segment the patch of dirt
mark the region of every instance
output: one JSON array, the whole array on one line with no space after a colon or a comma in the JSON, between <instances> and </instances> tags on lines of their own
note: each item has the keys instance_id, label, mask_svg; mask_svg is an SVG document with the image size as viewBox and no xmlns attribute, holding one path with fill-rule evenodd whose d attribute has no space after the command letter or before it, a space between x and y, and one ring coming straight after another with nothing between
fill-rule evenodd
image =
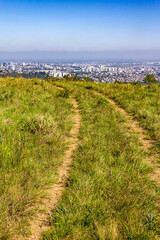
<instances>
[{"instance_id":1,"label":"patch of dirt","mask_svg":"<svg viewBox=\"0 0 160 240\"><path fill-rule=\"evenodd\" d=\"M95 94L100 96L104 98L111 104L115 107L115 109L125 115L125 116L127 120L127 126L133 130L131 131L137 132L138 137L139 136L141 143L142 143L145 150L148 151L154 146L155 141L147 138L144 132L144 130L143 128L139 126L139 122L133 119L132 116L129 115L126 110L118 106L115 102L104 95L97 92L94 92ZM149 174L150 178L158 185L160 185L160 167L158 164L154 164L154 159L158 157L159 157L157 153L147 158L146 160L151 166L155 168L153 172Z\"/></svg>"},{"instance_id":2,"label":"patch of dirt","mask_svg":"<svg viewBox=\"0 0 160 240\"><path fill-rule=\"evenodd\" d=\"M127 121L128 124L134 131L138 132L139 137L142 143L144 148L148 151L153 145L154 141L146 138L146 136L145 136L143 128L139 126L139 122L135 120L133 120L133 118L129 115L128 114L126 111L118 106L117 105L114 101L108 98L106 98L108 102L110 102L113 106L114 104L115 109L123 114L124 114L128 121L128 123Z\"/></svg>"},{"instance_id":3,"label":"patch of dirt","mask_svg":"<svg viewBox=\"0 0 160 240\"><path fill-rule=\"evenodd\" d=\"M47 195L49 195L49 199L44 199L40 207L40 209L46 210L41 213L38 213L35 217L30 223L31 235L25 239L31 240L35 240L40 239L43 232L49 229L50 225L51 216L51 212L57 205L65 190L65 185L69 175L72 159L73 154L76 149L78 145L78 137L80 129L80 123L81 119L78 108L78 105L75 99L72 99L72 103L74 107L74 111L75 113L73 117L74 126L71 130L70 135L71 133L71 138L70 136L69 141L70 143L69 148L66 152L63 158L64 159L63 163L59 169L58 172L58 182L51 187L47 190ZM18 238L19 240L24 238L20 237L22 238Z\"/></svg>"}]
</instances>

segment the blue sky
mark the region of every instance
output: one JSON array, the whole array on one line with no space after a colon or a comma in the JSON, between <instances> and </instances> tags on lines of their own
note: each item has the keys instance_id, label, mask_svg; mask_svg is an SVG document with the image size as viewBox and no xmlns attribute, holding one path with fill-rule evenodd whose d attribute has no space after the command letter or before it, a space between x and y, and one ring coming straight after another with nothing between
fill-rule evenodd
<instances>
[{"instance_id":1,"label":"blue sky","mask_svg":"<svg viewBox=\"0 0 160 240\"><path fill-rule=\"evenodd\" d=\"M72 1L62 0L57 1L45 0L20 0L0 0L0 51L31 51L35 50L44 51L49 51L53 50L62 51L104 51L113 50L117 51L130 50L160 50L160 1L154 0L138 0L140 1L133 0L129 1L123 0L112 0L105 1L101 0L97 1L93 0Z\"/></svg>"}]
</instances>

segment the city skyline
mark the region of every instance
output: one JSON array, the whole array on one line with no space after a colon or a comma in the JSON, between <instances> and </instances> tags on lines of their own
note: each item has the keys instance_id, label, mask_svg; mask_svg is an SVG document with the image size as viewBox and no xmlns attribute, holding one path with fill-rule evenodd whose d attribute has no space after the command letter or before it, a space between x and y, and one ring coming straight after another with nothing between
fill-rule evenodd
<instances>
[{"instance_id":1,"label":"city skyline","mask_svg":"<svg viewBox=\"0 0 160 240\"><path fill-rule=\"evenodd\" d=\"M1 10L0 21L1 34L0 43L0 53L5 52L38 52L45 53L50 51L65 52L87 52L92 55L97 52L99 57L103 51L109 53L107 57L120 57L119 53L128 58L136 57L149 58L157 58L160 54L160 34L159 30L160 17L159 13L160 7L160 3L156 0L145 0L136 1L133 0L129 2L125 0L119 1L115 0L111 1L73 1L52 1L48 0L44 1L31 0L27 1L13 0L0 0L0 6Z\"/></svg>"},{"instance_id":2,"label":"city skyline","mask_svg":"<svg viewBox=\"0 0 160 240\"><path fill-rule=\"evenodd\" d=\"M113 83L116 81L133 83L134 82L139 82L143 83L144 77L148 74L153 74L157 82L160 82L160 61L158 62L130 62L108 63L104 64L100 63L69 63L71 64L66 63L60 64L56 63L34 62L11 62L5 63L7 62L0 63L0 77L9 76L13 78L19 76L27 78L32 78L37 77L35 78L45 79L49 77L54 78L66 78L71 77L74 79L84 80L86 79L91 81L107 83Z\"/></svg>"}]
</instances>

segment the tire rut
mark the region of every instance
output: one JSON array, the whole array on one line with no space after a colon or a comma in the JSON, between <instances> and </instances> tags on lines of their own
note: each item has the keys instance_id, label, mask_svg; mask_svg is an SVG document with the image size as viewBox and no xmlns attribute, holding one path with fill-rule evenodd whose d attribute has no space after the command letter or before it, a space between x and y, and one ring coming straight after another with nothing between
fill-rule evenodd
<instances>
[{"instance_id":1,"label":"tire rut","mask_svg":"<svg viewBox=\"0 0 160 240\"><path fill-rule=\"evenodd\" d=\"M146 151L150 151L151 148L155 146L154 145L155 141L147 138L142 127L139 126L139 122L133 119L132 116L129 115L126 110L118 106L114 101L102 94L95 91L94 92L95 94L100 96L106 99L110 104L114 106L115 110L119 111L120 112L126 117L127 121L127 127L131 128L133 132L134 131L138 135L143 147ZM154 167L154 171L148 175L157 185L160 185L160 168L159 164L155 164L153 160L159 157L159 154L157 153L146 158L145 161L146 161L152 166L150 167Z\"/></svg>"},{"instance_id":2,"label":"tire rut","mask_svg":"<svg viewBox=\"0 0 160 240\"><path fill-rule=\"evenodd\" d=\"M41 213L38 213L30 223L31 236L25 237L16 238L16 239L23 240L25 239L30 240L36 240L40 239L43 232L47 231L50 227L50 223L52 215L51 211L56 207L63 194L65 190L65 185L68 178L72 161L73 154L76 149L78 145L78 134L79 136L81 118L78 107L77 101L73 98L72 97L72 102L74 109L75 115L74 113L73 119L74 125L70 132L71 137L68 139L70 143L69 148L65 153L65 154L63 158L64 160L58 171L58 182L56 183L47 190L47 195L50 195L49 199L44 199L42 203L39 207L42 209L46 209Z\"/></svg>"}]
</instances>

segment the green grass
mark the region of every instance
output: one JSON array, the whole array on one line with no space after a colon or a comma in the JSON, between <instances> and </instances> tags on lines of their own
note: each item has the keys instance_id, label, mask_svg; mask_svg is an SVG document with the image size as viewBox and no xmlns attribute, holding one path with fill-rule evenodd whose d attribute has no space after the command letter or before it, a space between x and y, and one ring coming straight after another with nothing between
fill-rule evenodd
<instances>
[{"instance_id":1,"label":"green grass","mask_svg":"<svg viewBox=\"0 0 160 240\"><path fill-rule=\"evenodd\" d=\"M151 138L156 140L157 147L160 149L160 84L143 85L139 84L103 84L87 83L83 83L77 82L76 85L92 90L95 90L102 93L108 97L112 99L119 105L123 108L127 110L128 113L132 115L137 119L140 121L140 125L147 130L147 132L150 136Z\"/></svg>"},{"instance_id":2,"label":"green grass","mask_svg":"<svg viewBox=\"0 0 160 240\"><path fill-rule=\"evenodd\" d=\"M119 240L123 239L148 240L156 239L156 235L158 235L159 227L158 211L155 203L158 197L158 188L148 179L148 174L151 170L143 161L147 154L142 147L137 136L126 131L125 119L123 115L115 110L106 100L97 96L83 88L75 87L80 84L64 83L57 84L70 90L72 94L74 93L79 105L82 117L80 136L80 144L74 156L70 177L67 183L67 189L58 206L53 212L53 217L51 229L44 234L43 239L47 240L56 239L84 239Z\"/></svg>"},{"instance_id":3,"label":"green grass","mask_svg":"<svg viewBox=\"0 0 160 240\"><path fill-rule=\"evenodd\" d=\"M160 144L160 94L160 84L144 85L146 86L140 85L135 85L129 84L125 85L117 84L116 85L110 86L110 85L105 87L104 89L104 93L109 96L113 99L130 113L134 115L140 122L141 126L142 126L146 129L147 129L150 134L151 138L152 138L156 139L159 143ZM103 89L102 85L100 88Z\"/></svg>"},{"instance_id":4,"label":"green grass","mask_svg":"<svg viewBox=\"0 0 160 240\"><path fill-rule=\"evenodd\" d=\"M57 171L63 160L63 155L68 146L67 138L73 125L72 120L73 109L69 96L71 95L77 99L82 118L78 149L74 153L70 176L67 182L66 191L56 209L54 209L50 230L41 237L46 240L57 239L75 239L118 240L154 240L160 233L157 201L159 197L158 192L158 187L149 179L148 174L154 170L145 163L145 159L150 153L144 150L137 134L130 131L126 128L126 118L103 98L95 95L93 90L98 91L111 98L135 117L146 130L150 137L155 139L158 147L159 139L159 97L160 89L159 85L146 86L126 84L98 84L82 82L60 82L44 81L36 79L29 80L21 79L7 79L0 79L0 118L1 122L0 129L0 239L12 239L12 236L27 235L29 231L28 223L32 216L38 212L37 206L46 195L46 190L49 186L57 181ZM64 90L55 88L53 84L64 88Z\"/></svg>"},{"instance_id":5,"label":"green grass","mask_svg":"<svg viewBox=\"0 0 160 240\"><path fill-rule=\"evenodd\" d=\"M43 81L35 79L30 80L20 79L0 79L0 119L1 123L0 128L0 239L9 239L14 235L26 234L30 231L27 223L31 216L37 212L36 205L46 195L45 191L49 186L57 181L57 170L62 162L64 152L68 145L67 140L72 124L71 118L72 110L72 106L69 99L59 95L61 91L56 89L53 85Z\"/></svg>"}]
</instances>

